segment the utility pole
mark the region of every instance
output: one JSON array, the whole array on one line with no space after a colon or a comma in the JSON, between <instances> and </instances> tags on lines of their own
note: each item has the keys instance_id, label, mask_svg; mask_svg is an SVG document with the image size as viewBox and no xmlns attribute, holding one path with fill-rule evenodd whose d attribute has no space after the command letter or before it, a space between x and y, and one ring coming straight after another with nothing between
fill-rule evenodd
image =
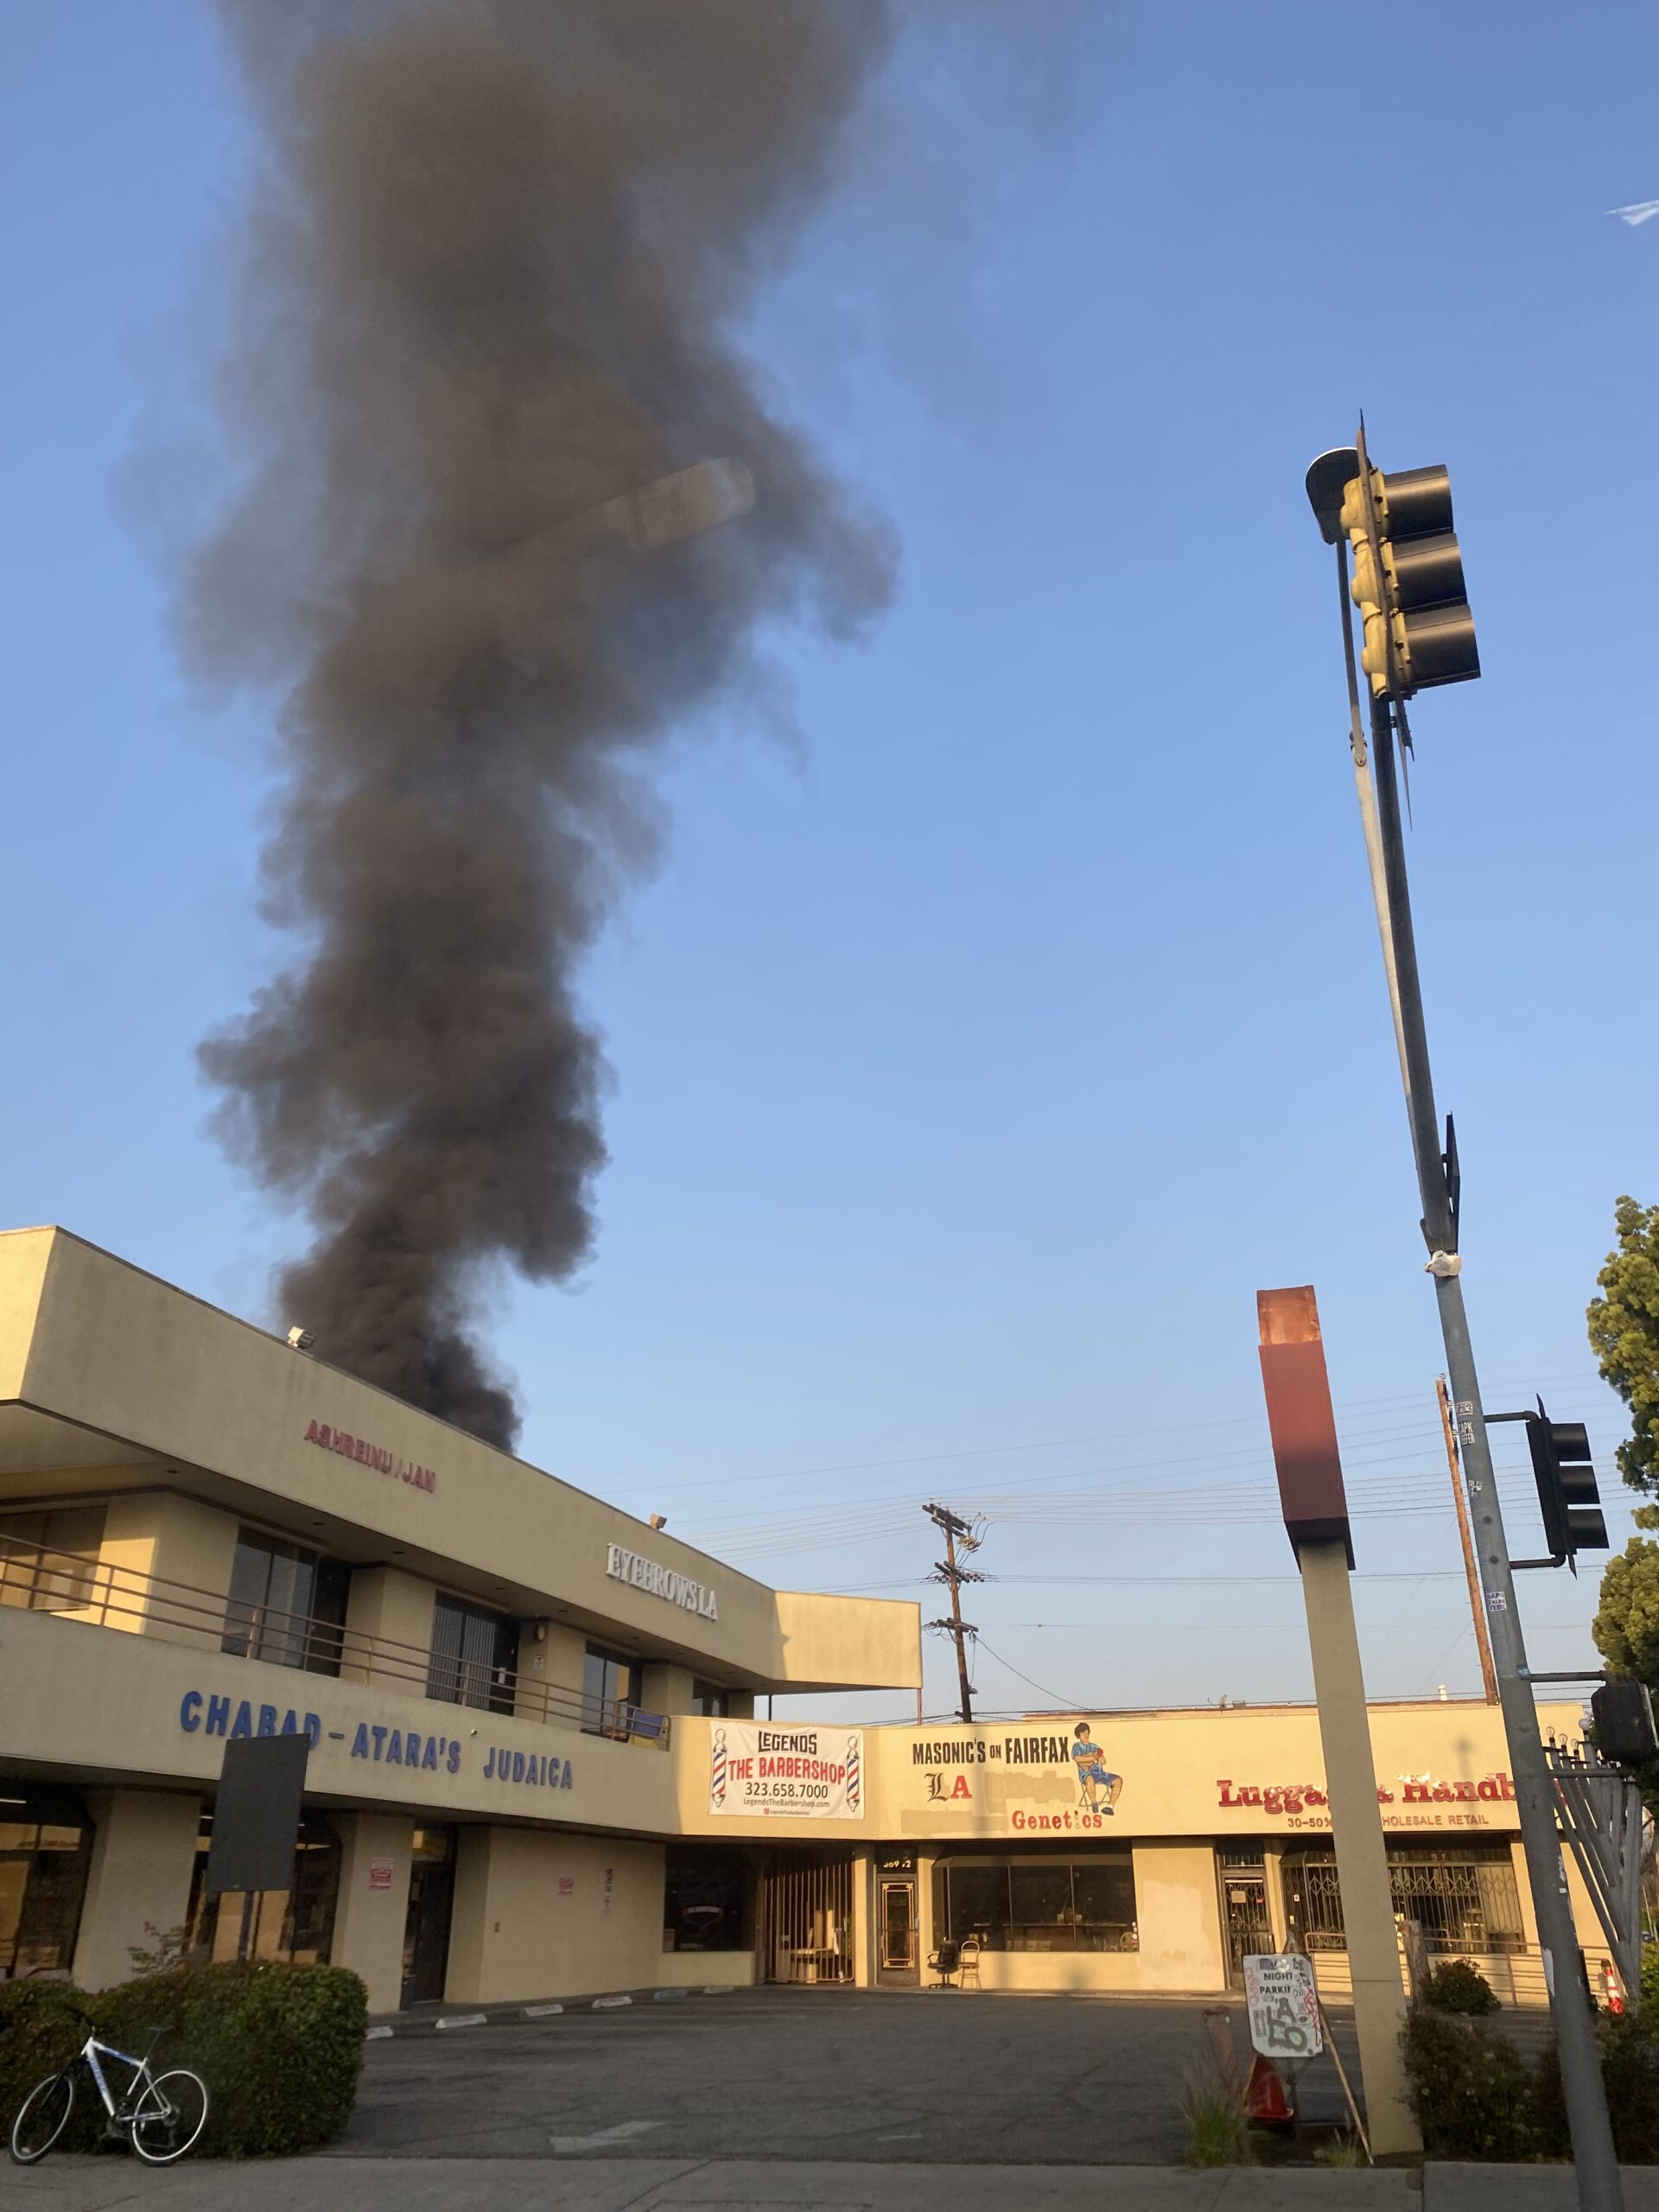
<instances>
[{"instance_id":1,"label":"utility pole","mask_svg":"<svg viewBox=\"0 0 1659 2212\"><path fill-rule=\"evenodd\" d=\"M982 1537L980 1528L938 1503L929 1502L925 1508L925 1514L944 1535L946 1558L937 1564L930 1580L946 1585L950 1595L950 1618L925 1624L930 1630L949 1635L954 1642L957 1663L960 1695L960 1718L966 1723L973 1719L966 1642L977 1633L976 1627L963 1619L959 1593L963 1582L983 1582L984 1574L960 1565L957 1548L969 1555L978 1548Z\"/></svg>"},{"instance_id":2,"label":"utility pole","mask_svg":"<svg viewBox=\"0 0 1659 2212\"><path fill-rule=\"evenodd\" d=\"M1436 1378L1436 1392L1463 1556L1485 1701L1491 1706L1499 1702L1497 1678L1489 1630L1481 1599L1481 1587L1466 1501L1464 1493L1450 1399L1444 1376Z\"/></svg>"},{"instance_id":3,"label":"utility pole","mask_svg":"<svg viewBox=\"0 0 1659 2212\"><path fill-rule=\"evenodd\" d=\"M1421 1210L1421 1222L1445 1345L1447 1373L1560 2063L1581 2212L1623 2212L1624 2196L1556 1824L1556 1793L1541 1740L1461 1284L1457 1153L1449 1122L1444 1149L1436 1111L1410 905L1395 760L1395 736L1409 741L1403 702L1419 689L1478 677L1479 665L1444 468L1414 470L1386 478L1369 462L1362 423L1355 447L1319 456L1308 472L1307 493L1345 586L1349 538L1357 549L1353 594L1365 620L1361 665L1371 685L1370 735L1383 872L1373 883L1380 930L1394 957L1389 981ZM1351 658L1351 707L1356 739L1362 730Z\"/></svg>"}]
</instances>

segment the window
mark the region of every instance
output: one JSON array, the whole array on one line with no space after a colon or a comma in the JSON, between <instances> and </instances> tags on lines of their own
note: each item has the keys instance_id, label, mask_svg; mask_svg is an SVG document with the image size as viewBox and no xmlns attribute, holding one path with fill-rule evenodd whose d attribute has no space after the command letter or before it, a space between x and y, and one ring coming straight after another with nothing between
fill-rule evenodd
<instances>
[{"instance_id":1,"label":"window","mask_svg":"<svg viewBox=\"0 0 1659 2212\"><path fill-rule=\"evenodd\" d=\"M315 1553L245 1527L238 1534L221 1649L227 1653L326 1675L339 1674L350 1569Z\"/></svg>"},{"instance_id":2,"label":"window","mask_svg":"<svg viewBox=\"0 0 1659 2212\"><path fill-rule=\"evenodd\" d=\"M1512 1859L1506 1845L1450 1847L1391 1847L1388 1858L1394 1911L1421 1927L1430 1955L1452 1956L1515 1951L1523 1948L1524 1936ZM1338 1880L1333 1854L1311 1852L1286 1859L1283 1873L1287 1918L1309 1950L1346 1951L1346 1939Z\"/></svg>"},{"instance_id":3,"label":"window","mask_svg":"<svg viewBox=\"0 0 1659 2212\"><path fill-rule=\"evenodd\" d=\"M752 1948L751 1882L748 1868L741 1853L683 1844L673 1848L665 1869L664 1927L664 1951L741 1951Z\"/></svg>"},{"instance_id":4,"label":"window","mask_svg":"<svg viewBox=\"0 0 1659 2212\"><path fill-rule=\"evenodd\" d=\"M628 1708L637 1703L639 1692L639 1666L635 1658L593 1644L587 1645L584 1660L582 1726L586 1732L626 1736L628 1732Z\"/></svg>"},{"instance_id":5,"label":"window","mask_svg":"<svg viewBox=\"0 0 1659 2212\"><path fill-rule=\"evenodd\" d=\"M187 1921L186 1955L198 1963L223 1963L238 1959L246 1919L245 1955L253 1960L278 1959L297 1966L329 1962L342 1857L340 1840L331 1824L317 1814L303 1812L296 1837L293 1875L289 1890L251 1893L249 1900L234 1892L209 1900L205 1893L207 1858L211 1842L213 1814L206 1811L200 1824Z\"/></svg>"},{"instance_id":6,"label":"window","mask_svg":"<svg viewBox=\"0 0 1659 2212\"><path fill-rule=\"evenodd\" d=\"M692 1711L695 1714L710 1718L728 1718L732 1716L732 1694L728 1687L698 1679L693 1682Z\"/></svg>"},{"instance_id":7,"label":"window","mask_svg":"<svg viewBox=\"0 0 1659 2212\"><path fill-rule=\"evenodd\" d=\"M98 1592L97 1566L105 1531L106 1508L101 1505L0 1515L0 1604L35 1610L76 1610L94 1603Z\"/></svg>"},{"instance_id":8,"label":"window","mask_svg":"<svg viewBox=\"0 0 1659 2212\"><path fill-rule=\"evenodd\" d=\"M73 1793L31 1789L0 1779L0 1981L35 1975L67 1976L71 1968L92 1838L92 1827Z\"/></svg>"},{"instance_id":9,"label":"window","mask_svg":"<svg viewBox=\"0 0 1659 2212\"><path fill-rule=\"evenodd\" d=\"M503 1713L514 1711L518 1625L513 1619L442 1593L435 1599L433 1637L426 1693L430 1698Z\"/></svg>"},{"instance_id":10,"label":"window","mask_svg":"<svg viewBox=\"0 0 1659 2212\"><path fill-rule=\"evenodd\" d=\"M1071 1859L1034 1855L1016 1859L947 1859L936 1862L934 1872L935 1935L959 1941L977 1935L988 1949L1041 1952L1132 1950L1137 1944L1133 1861L1128 1853Z\"/></svg>"}]
</instances>

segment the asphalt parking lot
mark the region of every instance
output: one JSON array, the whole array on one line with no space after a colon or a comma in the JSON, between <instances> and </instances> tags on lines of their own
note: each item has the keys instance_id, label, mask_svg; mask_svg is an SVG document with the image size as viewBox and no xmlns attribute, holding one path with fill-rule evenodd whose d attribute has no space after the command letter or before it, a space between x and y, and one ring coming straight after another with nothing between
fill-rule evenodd
<instances>
[{"instance_id":1,"label":"asphalt parking lot","mask_svg":"<svg viewBox=\"0 0 1659 2212\"><path fill-rule=\"evenodd\" d=\"M1205 2056L1204 2007L1192 2001L766 1988L596 2011L582 2005L549 2018L503 2018L442 2033L423 2023L369 2044L355 2118L332 2156L454 2158L607 2157L1079 2165L1177 2164L1185 2144L1179 2103L1185 2077Z\"/></svg>"}]
</instances>

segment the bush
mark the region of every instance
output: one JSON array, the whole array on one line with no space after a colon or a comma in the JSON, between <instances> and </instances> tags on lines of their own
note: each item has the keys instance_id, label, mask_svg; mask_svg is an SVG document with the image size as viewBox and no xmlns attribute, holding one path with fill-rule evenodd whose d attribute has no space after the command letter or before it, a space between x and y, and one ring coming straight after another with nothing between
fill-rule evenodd
<instances>
[{"instance_id":1,"label":"bush","mask_svg":"<svg viewBox=\"0 0 1659 2212\"><path fill-rule=\"evenodd\" d=\"M1645 1942L1643 1948L1640 1971L1640 1995L1643 2008L1659 2005L1659 1942Z\"/></svg>"},{"instance_id":2,"label":"bush","mask_svg":"<svg viewBox=\"0 0 1659 2212\"><path fill-rule=\"evenodd\" d=\"M1555 2145L1532 2071L1508 2040L1455 2017L1415 2006L1401 2036L1412 2106L1430 2156L1505 2163L1549 2156Z\"/></svg>"},{"instance_id":3,"label":"bush","mask_svg":"<svg viewBox=\"0 0 1659 2212\"><path fill-rule=\"evenodd\" d=\"M1659 2018L1644 2012L1631 2015L1603 2017L1599 2027L1603 2074L1617 2146L1621 2162L1631 2164L1659 2164Z\"/></svg>"},{"instance_id":4,"label":"bush","mask_svg":"<svg viewBox=\"0 0 1659 2212\"><path fill-rule=\"evenodd\" d=\"M1471 1961L1461 1958L1438 1962L1425 1978L1421 2000L1424 2005L1442 2012L1466 2015L1486 2015L1499 2010L1499 2001L1490 1983Z\"/></svg>"},{"instance_id":5,"label":"bush","mask_svg":"<svg viewBox=\"0 0 1659 2212\"><path fill-rule=\"evenodd\" d=\"M183 2064L200 2071L210 2088L211 2114L202 2152L232 2158L291 2154L332 2140L342 2131L353 2107L366 2020L366 1993L358 1976L340 1968L261 1963L203 1967L177 1966L93 1995L29 1981L0 1987L0 2125L6 2132L23 2096L41 2075L67 2063L86 2033L62 2000L79 2005L97 2021L99 2038L142 2055L153 2025L168 2029L155 2054L156 2069ZM74 2116L62 2148L92 2149L101 2139L104 2116L94 2088L83 2072L77 2080Z\"/></svg>"}]
</instances>

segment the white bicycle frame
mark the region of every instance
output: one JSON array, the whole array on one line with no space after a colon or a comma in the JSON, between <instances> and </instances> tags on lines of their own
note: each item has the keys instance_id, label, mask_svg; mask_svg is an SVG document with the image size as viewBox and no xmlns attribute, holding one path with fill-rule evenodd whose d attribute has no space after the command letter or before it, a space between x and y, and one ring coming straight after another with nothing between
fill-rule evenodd
<instances>
[{"instance_id":1,"label":"white bicycle frame","mask_svg":"<svg viewBox=\"0 0 1659 2212\"><path fill-rule=\"evenodd\" d=\"M130 2126L135 2119L145 2117L141 2096L155 2088L149 2058L140 2059L100 2042L90 2033L79 2054L89 2068L111 2124ZM134 2069L124 2092L123 2108L119 2110L99 2062L100 2056L122 2062Z\"/></svg>"}]
</instances>

